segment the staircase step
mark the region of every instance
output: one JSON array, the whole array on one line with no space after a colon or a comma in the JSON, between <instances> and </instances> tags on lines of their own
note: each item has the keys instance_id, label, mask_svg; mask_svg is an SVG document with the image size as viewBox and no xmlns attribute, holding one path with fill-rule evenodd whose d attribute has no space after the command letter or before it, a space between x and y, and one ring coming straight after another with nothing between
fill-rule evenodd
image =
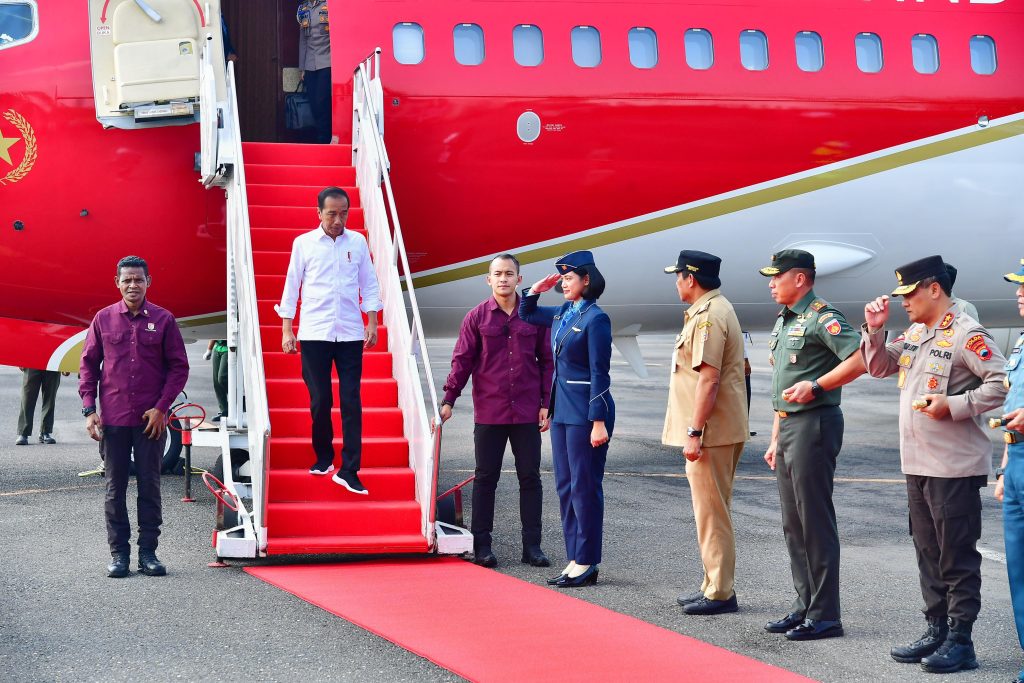
<instances>
[{"instance_id":1,"label":"staircase step","mask_svg":"<svg viewBox=\"0 0 1024 683\"><path fill-rule=\"evenodd\" d=\"M291 229L300 228L308 231L317 227L320 221L315 207L263 206L250 204L249 209L250 226L262 228L280 228ZM355 207L350 210L345 225L354 229L360 229L364 227L362 208Z\"/></svg>"},{"instance_id":2,"label":"staircase step","mask_svg":"<svg viewBox=\"0 0 1024 683\"><path fill-rule=\"evenodd\" d=\"M363 468L389 467L409 467L408 441L402 436L388 437L368 437L364 435L362 442L361 464ZM272 470L283 469L302 469L306 470L314 464L315 460L311 444L310 436L307 429L307 435L296 437L286 437L272 436L270 443L270 452L269 465ZM339 436L332 441L335 454L340 454L344 439ZM336 455L334 463L337 468L340 464L340 457Z\"/></svg>"},{"instance_id":3,"label":"staircase step","mask_svg":"<svg viewBox=\"0 0 1024 683\"><path fill-rule=\"evenodd\" d=\"M313 229L307 226L300 228L251 228L250 232L253 251L281 252L290 253L294 239L299 236ZM349 228L352 232L357 232L366 237L366 230L362 228Z\"/></svg>"},{"instance_id":4,"label":"staircase step","mask_svg":"<svg viewBox=\"0 0 1024 683\"><path fill-rule=\"evenodd\" d=\"M403 417L400 408L372 408L364 406L362 410L362 434L367 437L403 437ZM311 421L309 407L270 408L272 434L284 437L309 437L311 433ZM336 408L332 412L332 423L335 434L342 434L341 425L340 410Z\"/></svg>"},{"instance_id":5,"label":"staircase step","mask_svg":"<svg viewBox=\"0 0 1024 683\"><path fill-rule=\"evenodd\" d=\"M268 325L279 326L280 319L274 307L281 302L279 298L281 293L279 291L275 298L265 299L258 299L257 304L259 319L264 326ZM292 323L297 327L301 316L301 299L300 304ZM367 320L367 314L362 314L363 323L366 324ZM385 326L381 324L378 329L385 329ZM382 314L378 313L378 320L381 320ZM381 347L376 349L378 351L385 350Z\"/></svg>"},{"instance_id":6,"label":"staircase step","mask_svg":"<svg viewBox=\"0 0 1024 683\"><path fill-rule=\"evenodd\" d=\"M269 474L269 503L290 502L351 502L352 494L341 486L333 481L331 475L313 476L305 469L272 470ZM413 470L408 467L398 468L376 468L362 467L359 472L359 478L369 492L365 499L369 501L409 501L415 499L414 487L415 483Z\"/></svg>"},{"instance_id":7,"label":"staircase step","mask_svg":"<svg viewBox=\"0 0 1024 683\"><path fill-rule=\"evenodd\" d=\"M268 537L267 555L320 554L375 554L424 553L430 550L423 535L418 534L400 534L365 536L342 536Z\"/></svg>"},{"instance_id":8,"label":"staircase step","mask_svg":"<svg viewBox=\"0 0 1024 683\"><path fill-rule=\"evenodd\" d=\"M266 377L278 378L301 377L301 354L288 354L265 347L263 356ZM393 364L391 352L382 351L364 351L363 358L363 377L393 377ZM273 348L280 348L279 345Z\"/></svg>"},{"instance_id":9,"label":"staircase step","mask_svg":"<svg viewBox=\"0 0 1024 683\"><path fill-rule=\"evenodd\" d=\"M280 184L307 186L337 186L341 187L352 186L356 184L355 171L354 167L341 165L333 166L302 165L251 164L247 161L245 167L246 182L254 184Z\"/></svg>"},{"instance_id":10,"label":"staircase step","mask_svg":"<svg viewBox=\"0 0 1024 683\"><path fill-rule=\"evenodd\" d=\"M420 533L421 513L419 505L415 500L403 501L369 501L367 497L349 493L352 502L283 503L268 503L266 519L269 537L283 537L320 536L326 535L365 536Z\"/></svg>"},{"instance_id":11,"label":"staircase step","mask_svg":"<svg viewBox=\"0 0 1024 683\"><path fill-rule=\"evenodd\" d=\"M256 291L258 300L270 300L275 299L279 303L283 292L285 277L285 272L283 271L279 274L265 275L255 274Z\"/></svg>"},{"instance_id":12,"label":"staircase step","mask_svg":"<svg viewBox=\"0 0 1024 683\"><path fill-rule=\"evenodd\" d=\"M247 183L246 190L247 198L250 205L273 206L312 207L317 206L317 196L324 186L310 185L306 186L296 185L280 185ZM349 195L352 208L361 206L358 188L354 186L341 188Z\"/></svg>"},{"instance_id":13,"label":"staircase step","mask_svg":"<svg viewBox=\"0 0 1024 683\"><path fill-rule=\"evenodd\" d=\"M315 166L320 165L349 166L352 162L352 145L337 145L286 143L268 143L246 142L243 146L243 159L246 164L294 164Z\"/></svg>"},{"instance_id":14,"label":"staircase step","mask_svg":"<svg viewBox=\"0 0 1024 683\"><path fill-rule=\"evenodd\" d=\"M293 378L274 378L266 380L266 388L270 408L300 407L309 404L309 394L305 383L301 377ZM361 403L364 408L397 408L397 381L389 376L382 378L367 377L364 373L361 383ZM337 406L338 380L332 377L332 395Z\"/></svg>"},{"instance_id":15,"label":"staircase step","mask_svg":"<svg viewBox=\"0 0 1024 683\"><path fill-rule=\"evenodd\" d=\"M282 340L282 328L280 324L274 324L261 326L261 337L264 350L275 350L279 348ZM382 351L388 349L388 330L386 326L378 325L378 340L375 349ZM298 315L293 321L293 329L298 330ZM389 368L386 374L389 378L391 375L391 369ZM274 317L280 320L276 313L273 313ZM370 376L364 370L364 377ZM372 375L375 377L381 376L379 375Z\"/></svg>"}]
</instances>

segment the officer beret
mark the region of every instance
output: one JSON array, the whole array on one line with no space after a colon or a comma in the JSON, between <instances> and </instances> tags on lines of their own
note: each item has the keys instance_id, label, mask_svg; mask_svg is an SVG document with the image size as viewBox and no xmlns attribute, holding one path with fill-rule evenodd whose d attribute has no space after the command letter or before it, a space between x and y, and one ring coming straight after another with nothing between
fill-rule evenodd
<instances>
[{"instance_id":1,"label":"officer beret","mask_svg":"<svg viewBox=\"0 0 1024 683\"><path fill-rule=\"evenodd\" d=\"M719 277L721 258L706 252L694 250L684 250L679 253L676 264L664 268L664 272L670 274L681 272L685 274L696 276L701 286L707 289L717 289L722 285Z\"/></svg>"},{"instance_id":2,"label":"officer beret","mask_svg":"<svg viewBox=\"0 0 1024 683\"><path fill-rule=\"evenodd\" d=\"M574 251L556 260L555 267L559 274L563 274L576 271L578 268L589 265L595 265L595 261L590 251Z\"/></svg>"},{"instance_id":3,"label":"officer beret","mask_svg":"<svg viewBox=\"0 0 1024 683\"><path fill-rule=\"evenodd\" d=\"M1004 279L1009 282L1017 284L1024 284L1024 259L1021 259L1020 263L1021 267L1019 269L1016 273L1009 273L1004 275Z\"/></svg>"},{"instance_id":4,"label":"officer beret","mask_svg":"<svg viewBox=\"0 0 1024 683\"><path fill-rule=\"evenodd\" d=\"M791 269L796 268L815 270L815 264L813 255L806 251L795 249L786 249L773 254L771 265L760 269L759 272L764 276L769 277L781 274Z\"/></svg>"},{"instance_id":5,"label":"officer beret","mask_svg":"<svg viewBox=\"0 0 1024 683\"><path fill-rule=\"evenodd\" d=\"M891 292L893 296L900 296L912 293L922 280L932 277L948 276L946 265L941 256L936 255L920 259L897 268L895 272L899 286Z\"/></svg>"}]
</instances>

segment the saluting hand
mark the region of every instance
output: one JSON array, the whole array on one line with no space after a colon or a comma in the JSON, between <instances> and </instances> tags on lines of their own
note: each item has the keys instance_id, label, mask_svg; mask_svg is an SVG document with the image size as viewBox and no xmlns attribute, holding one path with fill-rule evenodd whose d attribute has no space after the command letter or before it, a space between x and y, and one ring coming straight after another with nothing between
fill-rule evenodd
<instances>
[{"instance_id":1,"label":"saluting hand","mask_svg":"<svg viewBox=\"0 0 1024 683\"><path fill-rule=\"evenodd\" d=\"M889 295L884 295L867 303L865 307L865 321L870 331L875 331L884 328L889 316Z\"/></svg>"},{"instance_id":2,"label":"saluting hand","mask_svg":"<svg viewBox=\"0 0 1024 683\"><path fill-rule=\"evenodd\" d=\"M557 274L551 274L540 280L530 287L530 293L539 294L548 291L553 288L556 283L561 279L561 275Z\"/></svg>"},{"instance_id":3,"label":"saluting hand","mask_svg":"<svg viewBox=\"0 0 1024 683\"><path fill-rule=\"evenodd\" d=\"M1024 407L1010 412L1002 416L1004 420L1008 420L1005 426L1008 430L1024 433Z\"/></svg>"}]
</instances>

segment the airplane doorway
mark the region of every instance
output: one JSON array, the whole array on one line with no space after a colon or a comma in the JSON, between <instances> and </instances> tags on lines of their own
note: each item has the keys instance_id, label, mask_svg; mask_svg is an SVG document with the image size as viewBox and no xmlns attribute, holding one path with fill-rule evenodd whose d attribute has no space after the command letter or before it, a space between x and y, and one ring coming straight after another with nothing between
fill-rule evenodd
<instances>
[{"instance_id":1,"label":"airplane doorway","mask_svg":"<svg viewBox=\"0 0 1024 683\"><path fill-rule=\"evenodd\" d=\"M285 88L290 92L297 77L298 45L298 30L295 17L296 0L221 0L221 8L229 33L230 41L236 55L235 70L239 102L239 116L243 141L276 142L302 142L301 134L287 129L284 122Z\"/></svg>"}]
</instances>

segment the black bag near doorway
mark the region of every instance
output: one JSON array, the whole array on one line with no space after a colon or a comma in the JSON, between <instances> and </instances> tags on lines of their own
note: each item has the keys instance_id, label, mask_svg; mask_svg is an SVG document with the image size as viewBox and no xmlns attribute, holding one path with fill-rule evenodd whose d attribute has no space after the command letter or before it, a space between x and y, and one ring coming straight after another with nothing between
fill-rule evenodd
<instances>
[{"instance_id":1,"label":"black bag near doorway","mask_svg":"<svg viewBox=\"0 0 1024 683\"><path fill-rule=\"evenodd\" d=\"M315 122L310 101L301 81L295 92L286 94L285 109L285 126L290 130L301 130L315 127Z\"/></svg>"}]
</instances>

